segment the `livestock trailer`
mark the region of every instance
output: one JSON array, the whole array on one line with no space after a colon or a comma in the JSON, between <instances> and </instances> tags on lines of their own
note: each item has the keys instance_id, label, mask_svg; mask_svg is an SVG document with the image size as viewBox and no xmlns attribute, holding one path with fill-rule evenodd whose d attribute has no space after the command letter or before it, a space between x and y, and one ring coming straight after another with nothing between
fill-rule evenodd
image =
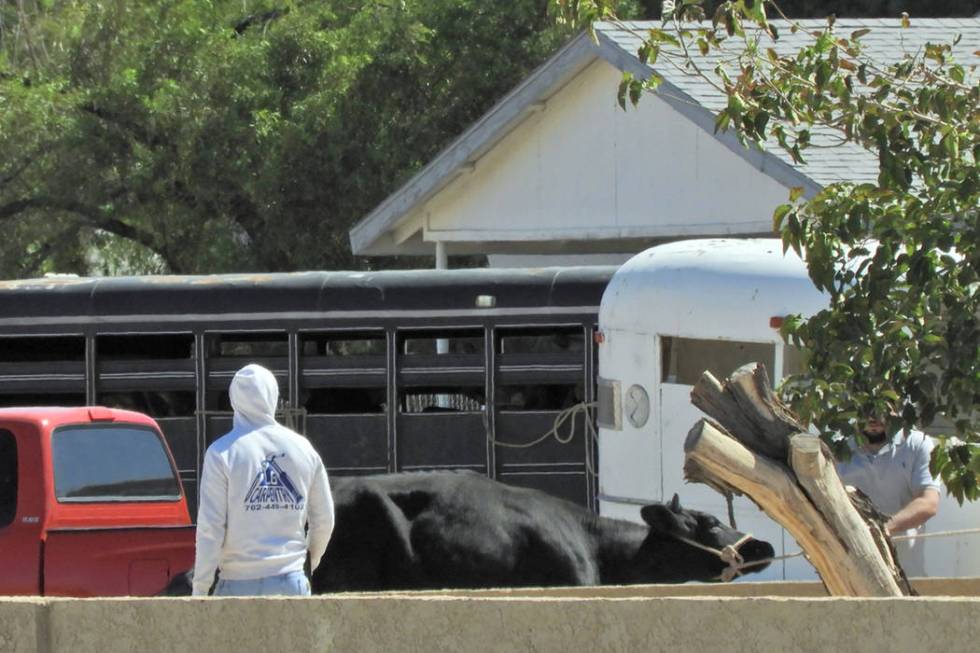
<instances>
[{"instance_id":1,"label":"livestock trailer","mask_svg":"<svg viewBox=\"0 0 980 653\"><path fill-rule=\"evenodd\" d=\"M205 448L232 426L227 388L235 371L248 362L258 362L275 372L283 397L282 418L307 435L334 476L449 468L473 470L505 482L542 489L595 510L594 438L588 438L583 417L562 424L559 438L547 435L564 409L594 400L596 348L594 341L599 301L614 267L519 270L490 269L89 278L58 278L0 282L0 405L100 405L133 409L152 415L162 427L176 460L193 512L196 507L197 480Z\"/></svg>"},{"instance_id":2,"label":"livestock trailer","mask_svg":"<svg viewBox=\"0 0 980 653\"><path fill-rule=\"evenodd\" d=\"M690 393L704 369L722 380L744 363L763 362L774 384L800 368L800 356L794 348L786 345L778 332L782 317L791 314L812 315L827 306L827 298L810 282L804 262L791 251L785 254L778 239L708 239L677 242L654 247L634 256L613 275L602 298L599 316L601 345L599 349L599 514L637 520L639 505L667 499L678 492L684 506L720 515L727 514L726 499L706 485L683 483L684 442L688 432L703 414L690 403ZM927 576L980 576L980 542L975 534L917 540L914 545L924 547ZM800 550L794 539L744 497L737 497L732 505L739 529L771 542L780 556ZM927 523L927 532L965 529L980 524L980 504L958 505L953 498L944 495L938 515ZM801 556L775 563L755 578L805 580L817 577L811 565Z\"/></svg>"}]
</instances>

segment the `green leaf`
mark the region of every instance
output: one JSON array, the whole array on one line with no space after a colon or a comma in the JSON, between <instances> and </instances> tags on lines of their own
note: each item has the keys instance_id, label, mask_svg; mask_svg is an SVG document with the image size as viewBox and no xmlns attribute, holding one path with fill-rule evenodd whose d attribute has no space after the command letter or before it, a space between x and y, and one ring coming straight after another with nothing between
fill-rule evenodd
<instances>
[{"instance_id":1,"label":"green leaf","mask_svg":"<svg viewBox=\"0 0 980 653\"><path fill-rule=\"evenodd\" d=\"M631 103L634 107L637 105L640 99L642 93L643 87L643 83L638 80L633 80L630 84L629 91L629 95Z\"/></svg>"},{"instance_id":2,"label":"green leaf","mask_svg":"<svg viewBox=\"0 0 980 653\"><path fill-rule=\"evenodd\" d=\"M627 97L631 94L631 87L635 79L632 73L624 72L619 85L617 95L617 100L621 109L625 110Z\"/></svg>"},{"instance_id":3,"label":"green leaf","mask_svg":"<svg viewBox=\"0 0 980 653\"><path fill-rule=\"evenodd\" d=\"M777 207L773 215L773 230L777 232L782 231L784 220L789 213L794 210L794 206L791 204L782 204Z\"/></svg>"},{"instance_id":4,"label":"green leaf","mask_svg":"<svg viewBox=\"0 0 980 653\"><path fill-rule=\"evenodd\" d=\"M959 140L958 135L954 129L947 129L941 140L941 144L951 158L956 159L959 157Z\"/></svg>"},{"instance_id":5,"label":"green leaf","mask_svg":"<svg viewBox=\"0 0 980 653\"><path fill-rule=\"evenodd\" d=\"M727 111L720 111L716 117L714 125L714 133L724 132L727 130L730 124L731 118Z\"/></svg>"},{"instance_id":6,"label":"green leaf","mask_svg":"<svg viewBox=\"0 0 980 653\"><path fill-rule=\"evenodd\" d=\"M759 137L764 139L766 135L766 128L770 119L770 115L768 111L760 110L755 113L753 120L753 128L755 133L759 135Z\"/></svg>"},{"instance_id":7,"label":"green leaf","mask_svg":"<svg viewBox=\"0 0 980 653\"><path fill-rule=\"evenodd\" d=\"M815 75L815 81L818 88L824 87L829 79L832 73L830 65L827 61L820 61L817 65Z\"/></svg>"}]
</instances>

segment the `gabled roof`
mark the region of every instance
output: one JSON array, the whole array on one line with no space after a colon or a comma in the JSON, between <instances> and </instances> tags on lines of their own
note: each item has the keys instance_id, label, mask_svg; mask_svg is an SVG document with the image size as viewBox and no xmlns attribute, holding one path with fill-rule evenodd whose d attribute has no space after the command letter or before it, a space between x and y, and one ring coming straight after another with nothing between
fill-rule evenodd
<instances>
[{"instance_id":1,"label":"gabled roof","mask_svg":"<svg viewBox=\"0 0 980 653\"><path fill-rule=\"evenodd\" d=\"M914 54L927 43L947 43L960 33L964 36L954 49L957 61L962 64L978 64L976 52L980 46L980 21L971 18L949 19L914 19L909 28L903 28L900 19L837 19L834 28L839 35L846 36L859 29L871 29L861 40L864 54L871 60L882 62L895 62L905 54ZM877 179L878 167L877 157L855 143L839 143L837 138L830 130L813 128L812 144L829 146L812 148L805 152L806 165L796 165L782 148L772 147L768 152L786 164L799 170L815 183L821 186L842 181L873 182ZM702 109L707 109L712 121L707 128L713 131L715 114L726 106L727 100L707 80L665 64L654 67L666 80L657 94L666 99L680 92L679 101L673 102L674 106L697 121ZM597 30L600 41L609 39L619 51L629 54L635 63L630 69L628 60L618 67L645 78L650 70L634 57L642 42L640 37L653 23L633 22L617 24L603 24ZM775 43L766 40L765 47L772 47L782 56L796 52L813 41L808 31L818 31L826 27L826 19L808 19L796 21L803 29L793 33L782 20L771 21L778 30L779 38ZM706 57L695 52L693 56L704 70L711 71L721 58L714 53ZM691 100L699 106L692 110Z\"/></svg>"},{"instance_id":2,"label":"gabled roof","mask_svg":"<svg viewBox=\"0 0 980 653\"><path fill-rule=\"evenodd\" d=\"M597 44L585 33L580 34L516 87L422 169L349 231L353 253L364 253L408 215L451 182L592 62L600 58L619 69L644 79L654 71L635 56L645 30L662 25L658 22L597 23ZM762 172L789 186L802 186L808 196L816 193L822 186L839 181L874 181L877 175L877 157L852 142L830 148L815 147L806 152L807 164L795 166L788 155L778 148L764 151L742 147L732 132L714 133L715 112L728 102L707 80L662 62L655 69L664 79L655 94ZM902 28L900 19L838 19L834 28L843 36L861 28L873 30L861 39L868 57L880 61L896 61L905 53L914 53L926 43L950 42L957 33L963 36L954 53L961 64L976 65L980 41L980 18L953 19L914 19L910 28ZM770 21L779 29L778 53L797 51L811 39L805 31L791 32L784 21ZM806 29L819 30L827 24L823 19L797 21ZM832 135L814 130L812 141L816 144ZM716 61L704 57L702 64L713 68Z\"/></svg>"}]
</instances>

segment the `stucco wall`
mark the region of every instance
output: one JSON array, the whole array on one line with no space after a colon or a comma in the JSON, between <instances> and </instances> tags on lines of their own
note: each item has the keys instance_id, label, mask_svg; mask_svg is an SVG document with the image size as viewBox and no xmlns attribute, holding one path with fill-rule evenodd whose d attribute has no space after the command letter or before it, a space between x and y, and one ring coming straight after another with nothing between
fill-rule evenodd
<instances>
[{"instance_id":1,"label":"stucco wall","mask_svg":"<svg viewBox=\"0 0 980 653\"><path fill-rule=\"evenodd\" d=\"M46 607L42 601L35 599L17 599L8 598L0 600L0 651L7 652L20 652L47 651L45 644L38 639L39 630L44 628L46 613Z\"/></svg>"},{"instance_id":2,"label":"stucco wall","mask_svg":"<svg viewBox=\"0 0 980 653\"><path fill-rule=\"evenodd\" d=\"M512 597L629 598L656 598L705 596L716 597L766 597L811 598L828 596L824 585L818 581L774 581L756 582L739 580L731 583L701 583L582 587L461 590L450 590L404 593L391 592L385 595L391 597L403 595L418 597L429 596L486 597ZM980 598L980 578L912 578L913 588L922 596L931 597L955 597ZM378 596L370 593L357 594L350 593L344 596Z\"/></svg>"},{"instance_id":3,"label":"stucco wall","mask_svg":"<svg viewBox=\"0 0 980 653\"><path fill-rule=\"evenodd\" d=\"M849 650L874 651L933 650L971 650L980 636L980 598L928 597L880 600L767 597L663 597L644 595L644 590L620 595L593 590L594 596L544 596L529 592L506 592L499 595L451 594L327 596L308 599L0 599L0 650L21 652L78 651L122 652L141 651L456 651L599 651L688 650L750 651L769 650L804 651Z\"/></svg>"}]
</instances>

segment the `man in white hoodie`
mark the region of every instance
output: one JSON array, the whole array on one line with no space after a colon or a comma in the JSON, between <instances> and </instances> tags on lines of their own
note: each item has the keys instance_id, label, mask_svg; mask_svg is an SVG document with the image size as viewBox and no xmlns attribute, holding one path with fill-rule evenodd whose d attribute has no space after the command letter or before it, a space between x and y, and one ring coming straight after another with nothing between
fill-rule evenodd
<instances>
[{"instance_id":1,"label":"man in white hoodie","mask_svg":"<svg viewBox=\"0 0 980 653\"><path fill-rule=\"evenodd\" d=\"M234 412L233 429L212 444L206 452L201 479L192 595L207 595L218 570L220 577L213 594L228 596L269 595L310 595L310 585L303 568L308 552L312 569L316 569L326 549L334 524L334 510L327 475L320 457L307 439L277 423L274 416L279 393L275 376L263 367L252 363L238 371L230 384L230 399Z\"/></svg>"}]
</instances>

